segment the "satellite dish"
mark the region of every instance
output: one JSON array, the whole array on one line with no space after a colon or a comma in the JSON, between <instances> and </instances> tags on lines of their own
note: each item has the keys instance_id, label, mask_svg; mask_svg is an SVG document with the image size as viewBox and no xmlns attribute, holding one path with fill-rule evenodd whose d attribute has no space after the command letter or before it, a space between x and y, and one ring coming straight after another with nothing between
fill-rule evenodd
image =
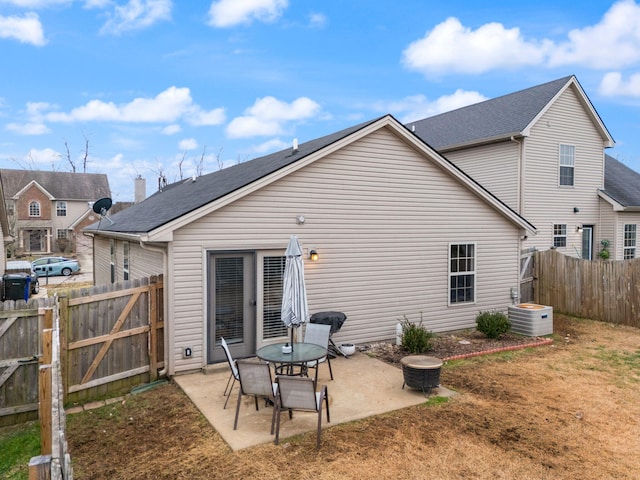
<instances>
[{"instance_id":1,"label":"satellite dish","mask_svg":"<svg viewBox=\"0 0 640 480\"><path fill-rule=\"evenodd\" d=\"M112 207L112 202L111 198L105 197L107 198L102 198L98 200L93 203L92 208L95 213L100 215L108 220L112 224L114 223L107 215L108 210Z\"/></svg>"}]
</instances>

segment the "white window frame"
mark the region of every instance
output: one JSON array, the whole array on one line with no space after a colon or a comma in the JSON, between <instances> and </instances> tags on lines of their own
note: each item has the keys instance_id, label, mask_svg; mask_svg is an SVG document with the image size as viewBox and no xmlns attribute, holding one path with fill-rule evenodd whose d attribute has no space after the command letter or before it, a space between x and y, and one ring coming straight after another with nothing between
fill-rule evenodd
<instances>
[{"instance_id":1,"label":"white window frame","mask_svg":"<svg viewBox=\"0 0 640 480\"><path fill-rule=\"evenodd\" d=\"M130 274L130 245L128 241L123 241L123 280L125 281L129 280Z\"/></svg>"},{"instance_id":2,"label":"white window frame","mask_svg":"<svg viewBox=\"0 0 640 480\"><path fill-rule=\"evenodd\" d=\"M41 215L41 209L40 204L39 202L34 200L29 203L29 217L40 217Z\"/></svg>"},{"instance_id":3,"label":"white window frame","mask_svg":"<svg viewBox=\"0 0 640 480\"><path fill-rule=\"evenodd\" d=\"M562 187L573 187L575 184L575 146L560 143L558 157L559 155L558 168L558 184ZM570 169L571 173L571 183L563 183L563 174L562 176L563 169Z\"/></svg>"},{"instance_id":4,"label":"white window frame","mask_svg":"<svg viewBox=\"0 0 640 480\"><path fill-rule=\"evenodd\" d=\"M56 204L56 216L61 217L66 217L67 215L67 202L65 201L57 201Z\"/></svg>"},{"instance_id":5,"label":"white window frame","mask_svg":"<svg viewBox=\"0 0 640 480\"><path fill-rule=\"evenodd\" d=\"M567 224L555 223L553 225L553 247L558 248L565 248L567 245Z\"/></svg>"},{"instance_id":6,"label":"white window frame","mask_svg":"<svg viewBox=\"0 0 640 480\"><path fill-rule=\"evenodd\" d=\"M624 224L623 231L623 259L631 259L636 258L637 234L637 224Z\"/></svg>"},{"instance_id":7,"label":"white window frame","mask_svg":"<svg viewBox=\"0 0 640 480\"><path fill-rule=\"evenodd\" d=\"M448 305L451 306L474 304L476 302L477 286L477 275L476 271L477 265L477 242L450 242L448 248ZM468 251L465 257L459 256L453 257L454 247L464 247L472 247L472 252L470 256ZM471 289L471 299L457 300L458 295L454 295L454 291L461 291ZM454 285L454 280L463 277L471 277L472 284L469 286ZM472 264L470 270L468 264L469 260ZM452 268L455 264L455 268Z\"/></svg>"},{"instance_id":8,"label":"white window frame","mask_svg":"<svg viewBox=\"0 0 640 480\"><path fill-rule=\"evenodd\" d=\"M56 232L56 238L59 239L68 239L69 237L68 230L66 229L57 229Z\"/></svg>"}]
</instances>

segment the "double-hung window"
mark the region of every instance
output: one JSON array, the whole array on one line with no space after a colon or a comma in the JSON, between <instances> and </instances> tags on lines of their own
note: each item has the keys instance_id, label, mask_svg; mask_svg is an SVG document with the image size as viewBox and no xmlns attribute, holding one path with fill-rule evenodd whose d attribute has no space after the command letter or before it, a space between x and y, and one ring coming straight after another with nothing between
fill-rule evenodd
<instances>
[{"instance_id":1,"label":"double-hung window","mask_svg":"<svg viewBox=\"0 0 640 480\"><path fill-rule=\"evenodd\" d=\"M128 241L124 241L123 244L123 280L129 280L130 257L130 246Z\"/></svg>"},{"instance_id":2,"label":"double-hung window","mask_svg":"<svg viewBox=\"0 0 640 480\"><path fill-rule=\"evenodd\" d=\"M450 244L449 249L449 304L471 303L475 302L476 251L476 243L462 243L460 244Z\"/></svg>"},{"instance_id":3,"label":"double-hung window","mask_svg":"<svg viewBox=\"0 0 640 480\"><path fill-rule=\"evenodd\" d=\"M636 250L637 238L636 234L637 230L637 224L624 224L624 234L623 257L625 259L631 259L636 258Z\"/></svg>"},{"instance_id":4,"label":"double-hung window","mask_svg":"<svg viewBox=\"0 0 640 480\"><path fill-rule=\"evenodd\" d=\"M559 147L559 186L574 186L574 174L575 152L575 146L562 144Z\"/></svg>"},{"instance_id":5,"label":"double-hung window","mask_svg":"<svg viewBox=\"0 0 640 480\"><path fill-rule=\"evenodd\" d=\"M65 201L60 201L56 202L56 215L59 217L63 217L67 215L67 202Z\"/></svg>"},{"instance_id":6,"label":"double-hung window","mask_svg":"<svg viewBox=\"0 0 640 480\"><path fill-rule=\"evenodd\" d=\"M567 228L566 224L554 224L553 229L553 246L557 248L560 247L566 247L567 243Z\"/></svg>"},{"instance_id":7,"label":"double-hung window","mask_svg":"<svg viewBox=\"0 0 640 480\"><path fill-rule=\"evenodd\" d=\"M263 260L263 337L264 340L281 337L287 335L287 329L282 321L281 310L283 291L283 279L286 262L286 256L265 256Z\"/></svg>"},{"instance_id":8,"label":"double-hung window","mask_svg":"<svg viewBox=\"0 0 640 480\"><path fill-rule=\"evenodd\" d=\"M29 216L32 217L40 217L40 203L37 201L31 201L29 205Z\"/></svg>"}]
</instances>

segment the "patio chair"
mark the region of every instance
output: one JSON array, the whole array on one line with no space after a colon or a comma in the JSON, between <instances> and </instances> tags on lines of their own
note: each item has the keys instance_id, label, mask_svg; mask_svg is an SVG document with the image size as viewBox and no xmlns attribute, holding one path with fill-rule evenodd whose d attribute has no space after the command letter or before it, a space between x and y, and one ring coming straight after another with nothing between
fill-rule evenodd
<instances>
[{"instance_id":1,"label":"patio chair","mask_svg":"<svg viewBox=\"0 0 640 480\"><path fill-rule=\"evenodd\" d=\"M224 391L224 396L227 396L223 409L226 409L227 404L229 400L232 390L237 380L239 379L238 372L235 362L229 350L228 345L223 337L221 337L221 345L222 347L230 367L230 375Z\"/></svg>"},{"instance_id":2,"label":"patio chair","mask_svg":"<svg viewBox=\"0 0 640 480\"><path fill-rule=\"evenodd\" d=\"M290 420L293 416L293 410L316 412L318 413L317 433L317 449L320 448L322 414L322 405L324 400L326 410L327 422L330 422L330 416L328 394L326 385L321 387L320 391L316 391L315 383L313 379L306 377L276 376L277 388L276 405L275 409L276 417L275 445L279 444L280 417L282 410L288 410Z\"/></svg>"},{"instance_id":3,"label":"patio chair","mask_svg":"<svg viewBox=\"0 0 640 480\"><path fill-rule=\"evenodd\" d=\"M258 398L263 398L274 405L276 401L277 384L273 382L269 362L250 360L237 360L236 365L238 370L240 387L239 391L234 423L234 430L237 430L238 419L242 396L245 395L253 395L255 398L255 403L256 411L259 411ZM275 411L275 407L272 414L271 431L272 435L274 430Z\"/></svg>"},{"instance_id":4,"label":"patio chair","mask_svg":"<svg viewBox=\"0 0 640 480\"><path fill-rule=\"evenodd\" d=\"M304 341L306 343L312 343L323 347L328 350L331 325L308 323L305 328ZM317 377L317 370L320 363L326 362L328 365L331 380L334 380L329 356L328 355L318 360L306 363L306 368L316 368L316 379Z\"/></svg>"}]
</instances>

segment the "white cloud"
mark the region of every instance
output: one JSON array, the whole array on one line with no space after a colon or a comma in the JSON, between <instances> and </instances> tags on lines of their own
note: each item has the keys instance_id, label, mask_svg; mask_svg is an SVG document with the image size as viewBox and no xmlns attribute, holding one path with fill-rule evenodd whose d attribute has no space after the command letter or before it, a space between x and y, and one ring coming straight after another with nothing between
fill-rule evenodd
<instances>
[{"instance_id":1,"label":"white cloud","mask_svg":"<svg viewBox=\"0 0 640 480\"><path fill-rule=\"evenodd\" d=\"M44 37L42 25L37 14L33 13L25 13L22 17L14 16L5 17L0 15L0 38L12 38L24 43L32 44L36 46L42 46L47 43Z\"/></svg>"},{"instance_id":2,"label":"white cloud","mask_svg":"<svg viewBox=\"0 0 640 480\"><path fill-rule=\"evenodd\" d=\"M425 118L486 100L488 98L477 92L458 89L452 94L448 95L444 95L431 102L425 95L417 95L406 97L399 101L376 105L376 110L383 112L389 112L398 117L402 123L406 123Z\"/></svg>"},{"instance_id":3,"label":"white cloud","mask_svg":"<svg viewBox=\"0 0 640 480\"><path fill-rule=\"evenodd\" d=\"M0 0L0 4L4 3L7 4L22 8L31 9L38 9L62 5L71 5L73 2L73 0Z\"/></svg>"},{"instance_id":4,"label":"white cloud","mask_svg":"<svg viewBox=\"0 0 640 480\"><path fill-rule=\"evenodd\" d=\"M263 22L270 22L275 20L281 16L283 11L288 5L288 0L221 0L212 2L209 11L209 25L216 27L229 27L241 24L246 24L251 23L254 19Z\"/></svg>"},{"instance_id":5,"label":"white cloud","mask_svg":"<svg viewBox=\"0 0 640 480\"><path fill-rule=\"evenodd\" d=\"M279 139L271 139L259 145L255 146L250 149L250 152L255 153L260 155L267 154L272 152L279 151L291 146L293 143L288 143L283 141Z\"/></svg>"},{"instance_id":6,"label":"white cloud","mask_svg":"<svg viewBox=\"0 0 640 480\"><path fill-rule=\"evenodd\" d=\"M101 29L101 33L119 34L126 31L138 30L146 28L162 20L168 20L171 18L172 0L129 0L129 2L122 6L115 6L114 12L110 18Z\"/></svg>"},{"instance_id":7,"label":"white cloud","mask_svg":"<svg viewBox=\"0 0 640 480\"><path fill-rule=\"evenodd\" d=\"M33 163L37 165L46 165L48 166L58 161L62 156L62 154L50 148L46 148L41 150L35 149L30 150L27 155L24 159L25 163L31 164Z\"/></svg>"},{"instance_id":8,"label":"white cloud","mask_svg":"<svg viewBox=\"0 0 640 480\"><path fill-rule=\"evenodd\" d=\"M198 142L193 138L187 138L189 139L184 139L179 142L178 145L179 150L183 151L190 150L194 150L199 147L198 146Z\"/></svg>"},{"instance_id":9,"label":"white cloud","mask_svg":"<svg viewBox=\"0 0 640 480\"><path fill-rule=\"evenodd\" d=\"M597 24L569 31L565 39L555 42L548 39L525 39L518 28L507 28L499 23L488 23L475 30L463 26L457 18L450 18L437 25L422 38L413 42L403 51L402 62L408 69L422 72L426 74L459 73L475 74L497 69L512 69L530 66L558 67L576 65L594 69L609 69L626 67L640 63L640 6L633 0L622 0L613 4Z\"/></svg>"},{"instance_id":10,"label":"white cloud","mask_svg":"<svg viewBox=\"0 0 640 480\"><path fill-rule=\"evenodd\" d=\"M161 133L165 135L173 135L180 132L182 129L180 125L176 124L172 124L165 127L161 130Z\"/></svg>"},{"instance_id":11,"label":"white cloud","mask_svg":"<svg viewBox=\"0 0 640 480\"><path fill-rule=\"evenodd\" d=\"M223 109L217 109L206 112L194 103L188 88L171 87L152 98L136 98L129 103L118 105L112 102L106 102L99 100L92 100L80 107L74 108L69 113L57 112L42 113L44 106L34 110L47 121L68 123L73 122L105 121L129 123L175 123L181 119L193 125L208 125L219 124L224 121L224 116L220 113Z\"/></svg>"},{"instance_id":12,"label":"white cloud","mask_svg":"<svg viewBox=\"0 0 640 480\"><path fill-rule=\"evenodd\" d=\"M620 72L610 72L603 77L599 87L599 93L605 96L619 96L636 98L640 98L640 73L636 73L629 76L628 80L624 81Z\"/></svg>"},{"instance_id":13,"label":"white cloud","mask_svg":"<svg viewBox=\"0 0 640 480\"><path fill-rule=\"evenodd\" d=\"M452 72L467 73L481 73L496 68L514 68L526 65L536 65L542 63L550 42L529 42L523 39L518 28L506 29L501 23L488 23L474 31L462 25L458 19L452 17L437 26L422 38L410 44L403 52L403 63L410 69L430 73Z\"/></svg>"},{"instance_id":14,"label":"white cloud","mask_svg":"<svg viewBox=\"0 0 640 480\"><path fill-rule=\"evenodd\" d=\"M285 122L301 120L317 116L320 111L320 106L309 98L301 97L290 103L283 102L271 96L256 100L253 106L245 111L246 115L234 118L227 127L227 135L232 138L241 138L257 136L275 135L283 133Z\"/></svg>"},{"instance_id":15,"label":"white cloud","mask_svg":"<svg viewBox=\"0 0 640 480\"><path fill-rule=\"evenodd\" d=\"M16 134L27 136L43 135L44 134L50 133L50 130L44 123L31 122L23 124L10 123L5 126L6 130Z\"/></svg>"},{"instance_id":16,"label":"white cloud","mask_svg":"<svg viewBox=\"0 0 640 480\"><path fill-rule=\"evenodd\" d=\"M325 26L327 22L327 18L324 14L318 13L312 13L309 17L310 25L315 28L320 28Z\"/></svg>"},{"instance_id":17,"label":"white cloud","mask_svg":"<svg viewBox=\"0 0 640 480\"><path fill-rule=\"evenodd\" d=\"M583 65L598 69L618 68L635 64L640 60L640 7L632 0L623 0L612 5L598 24L580 29L571 30L568 34L569 40L559 45L551 54L549 61L550 66Z\"/></svg>"}]
</instances>

